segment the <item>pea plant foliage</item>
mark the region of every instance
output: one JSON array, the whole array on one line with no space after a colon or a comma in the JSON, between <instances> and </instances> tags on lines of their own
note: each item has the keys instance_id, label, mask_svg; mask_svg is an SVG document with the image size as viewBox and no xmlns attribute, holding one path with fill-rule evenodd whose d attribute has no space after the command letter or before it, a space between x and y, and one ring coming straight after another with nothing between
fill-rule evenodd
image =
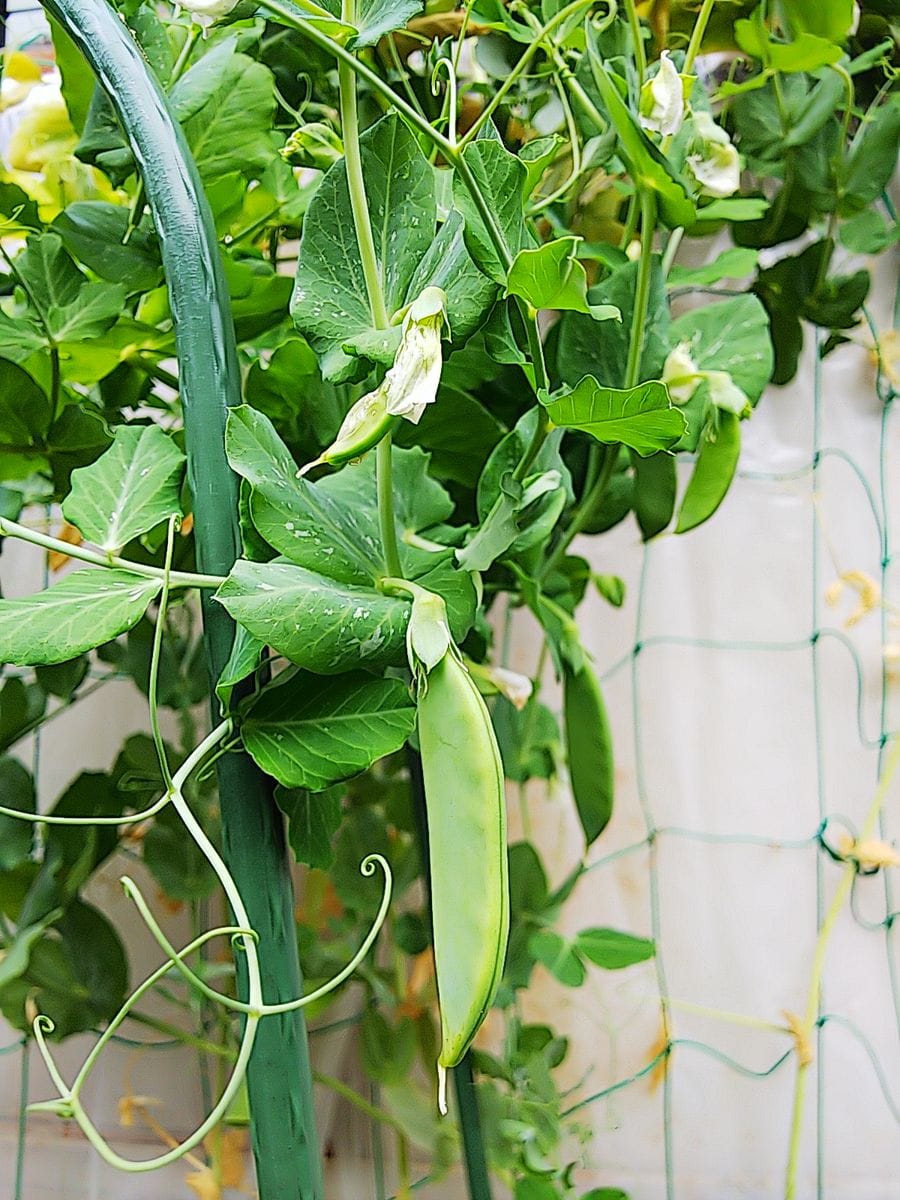
<instances>
[{"instance_id":1,"label":"pea plant foliage","mask_svg":"<svg viewBox=\"0 0 900 1200\"><path fill-rule=\"evenodd\" d=\"M221 1129L242 1106L243 1080L262 1023L305 1006L318 1021L350 979L361 996L359 1052L379 1103L326 1079L397 1137L403 1187L410 1144L429 1155L435 1179L459 1157L459 1134L447 1110L446 1071L475 1071L483 1161L522 1200L595 1200L625 1193L578 1185L604 1152L565 1111L565 1036L522 1017L521 998L543 970L567 988L653 958L653 941L604 922L564 937L558 919L614 813L614 746L599 677L583 642L578 609L590 591L621 607L624 582L594 570L579 540L627 522L640 539L686 534L716 516L737 470L743 430L768 383L792 379L809 322L823 329L822 354L861 333L870 257L897 240L885 191L894 165L900 106L893 88L897 32L883 4L508 0L474 0L459 8L413 0L114 0L183 132L212 214L239 351L242 403L228 410L224 453L239 484L240 555L225 576L197 569L191 463L160 244L133 145L62 23L51 23L62 86L39 84L24 55L8 49L4 67L18 103L39 86L45 102L24 108L0 175L4 285L0 308L0 533L49 557L50 585L35 595L0 600L0 947L0 1012L37 1041L58 1094L33 1108L74 1120L106 1161L134 1172L206 1150L190 1186L205 1197L221 1186ZM271 781L304 882L296 929L306 990L277 1004L264 991L265 963L224 843L211 763L245 752ZM82 1092L112 1038L143 1023L197 1048L212 1100L196 1132L140 1163L124 1159L96 1129ZM149 730L128 737L110 770L79 773L53 804L37 811L34 780L16 747L66 709L113 680L131 679L149 701ZM565 774L585 851L555 886L529 828L536 779L555 797ZM124 863L124 889L160 949L156 962L128 962L117 930L84 892L111 856ZM210 726L199 602L234 619L232 653L213 686ZM176 947L152 898L126 873L136 857L165 901L194 915L195 939ZM508 670L506 628L516 609L528 613L539 650L531 680ZM52 1042L90 1030L97 1039L73 1082L56 1069ZM506 792L518 787L525 838L507 846ZM229 922L202 928L211 896L227 901ZM550 670L562 684L561 713L540 699ZM214 938L231 938L237 970L208 951ZM146 1011L152 997L173 1005L172 1023Z\"/></svg>"}]
</instances>

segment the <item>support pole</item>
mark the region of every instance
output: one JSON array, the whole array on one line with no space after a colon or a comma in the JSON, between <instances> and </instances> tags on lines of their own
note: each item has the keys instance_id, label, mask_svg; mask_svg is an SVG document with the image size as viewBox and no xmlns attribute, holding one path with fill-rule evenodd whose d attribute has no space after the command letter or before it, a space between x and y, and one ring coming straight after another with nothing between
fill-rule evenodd
<instances>
[{"instance_id":1,"label":"support pole","mask_svg":"<svg viewBox=\"0 0 900 1200\"><path fill-rule=\"evenodd\" d=\"M76 42L115 106L139 167L160 240L176 333L190 481L193 495L198 566L204 573L227 574L240 551L237 481L224 454L226 408L240 403L240 381L228 293L208 203L181 130L158 83L118 13L104 0L44 0L45 7ZM234 752L218 760L218 775L225 858L245 901L253 927L258 933L265 1000L273 1003L299 996L301 986L291 884L282 817L273 800L271 784L246 754ZM260 1025L248 1072L252 1135L260 1200L323 1200L321 1169L316 1133L306 1030L301 1012L266 1018ZM229 655L235 628L224 608L203 597L204 632L211 683L216 681ZM239 991L246 1000L246 980L238 957Z\"/></svg>"}]
</instances>

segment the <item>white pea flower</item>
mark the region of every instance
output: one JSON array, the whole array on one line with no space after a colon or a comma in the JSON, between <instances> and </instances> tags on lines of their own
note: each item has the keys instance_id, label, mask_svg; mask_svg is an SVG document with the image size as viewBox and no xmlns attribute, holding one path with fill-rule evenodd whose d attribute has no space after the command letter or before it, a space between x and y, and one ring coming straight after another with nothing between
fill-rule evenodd
<instances>
[{"instance_id":1,"label":"white pea flower","mask_svg":"<svg viewBox=\"0 0 900 1200\"><path fill-rule=\"evenodd\" d=\"M710 114L702 111L695 113L693 118L694 126L693 152L687 156L687 166L699 186L701 194L717 198L725 198L737 191L740 185L740 158L726 131L717 125Z\"/></svg>"},{"instance_id":2,"label":"white pea flower","mask_svg":"<svg viewBox=\"0 0 900 1200\"><path fill-rule=\"evenodd\" d=\"M525 708L533 692L533 684L529 678L519 673L498 666L489 666L486 672L488 678L502 695L513 704L516 709L520 711Z\"/></svg>"},{"instance_id":3,"label":"white pea flower","mask_svg":"<svg viewBox=\"0 0 900 1200\"><path fill-rule=\"evenodd\" d=\"M687 404L693 396L701 382L703 377L691 355L689 342L685 341L678 344L667 356L662 373L662 380L666 385L673 403L677 405Z\"/></svg>"},{"instance_id":4,"label":"white pea flower","mask_svg":"<svg viewBox=\"0 0 900 1200\"><path fill-rule=\"evenodd\" d=\"M385 401L387 412L392 416L401 416L417 424L428 405L436 400L442 367L441 339L446 320L446 294L439 288L428 286L411 305L403 321L400 344L394 361L378 391Z\"/></svg>"},{"instance_id":5,"label":"white pea flower","mask_svg":"<svg viewBox=\"0 0 900 1200\"><path fill-rule=\"evenodd\" d=\"M744 392L737 386L729 373L722 371L710 370L702 373L708 384L710 399L717 408L727 411L739 417L750 414L751 406L748 398Z\"/></svg>"},{"instance_id":6,"label":"white pea flower","mask_svg":"<svg viewBox=\"0 0 900 1200\"><path fill-rule=\"evenodd\" d=\"M669 56L669 52L664 50L660 57L658 73L641 87L639 120L642 127L666 136L677 134L683 122L685 111L683 82Z\"/></svg>"},{"instance_id":7,"label":"white pea flower","mask_svg":"<svg viewBox=\"0 0 900 1200\"><path fill-rule=\"evenodd\" d=\"M239 0L178 0L178 7L190 13L195 23L200 25L205 31L217 21L228 15L237 7Z\"/></svg>"}]
</instances>

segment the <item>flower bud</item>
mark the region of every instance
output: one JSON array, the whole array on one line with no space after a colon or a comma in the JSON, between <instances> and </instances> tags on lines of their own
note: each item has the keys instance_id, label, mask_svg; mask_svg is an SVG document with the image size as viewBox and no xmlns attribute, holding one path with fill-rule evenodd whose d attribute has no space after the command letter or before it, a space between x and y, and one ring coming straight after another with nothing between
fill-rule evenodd
<instances>
[{"instance_id":1,"label":"flower bud","mask_svg":"<svg viewBox=\"0 0 900 1200\"><path fill-rule=\"evenodd\" d=\"M293 166L326 170L343 157L343 144L337 133L328 124L313 122L298 128L289 138L281 153L285 160Z\"/></svg>"},{"instance_id":2,"label":"flower bud","mask_svg":"<svg viewBox=\"0 0 900 1200\"><path fill-rule=\"evenodd\" d=\"M240 0L178 0L178 7L188 12L196 23L206 30L217 21L229 15L237 7Z\"/></svg>"},{"instance_id":3,"label":"flower bud","mask_svg":"<svg viewBox=\"0 0 900 1200\"><path fill-rule=\"evenodd\" d=\"M690 343L685 341L678 344L669 354L665 362L662 374L662 380L666 385L673 404L681 406L688 403L696 391L703 377L690 353Z\"/></svg>"}]
</instances>

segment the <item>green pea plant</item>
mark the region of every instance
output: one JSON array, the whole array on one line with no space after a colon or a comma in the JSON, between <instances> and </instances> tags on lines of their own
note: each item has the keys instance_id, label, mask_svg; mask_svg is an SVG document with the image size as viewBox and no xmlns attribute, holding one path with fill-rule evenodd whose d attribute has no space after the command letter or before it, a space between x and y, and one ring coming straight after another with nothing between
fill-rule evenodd
<instances>
[{"instance_id":1,"label":"green pea plant","mask_svg":"<svg viewBox=\"0 0 900 1200\"><path fill-rule=\"evenodd\" d=\"M795 376L807 322L825 331L820 353L871 334L860 321L870 279L863 261L897 241L888 195L899 124L896 5L883 2L551 0L322 0L115 0L113 7L180 127L209 206L239 353L241 403L228 409L224 451L239 485L240 554L225 575L198 566L198 480L176 359L178 322L165 282L158 220L129 127L82 57L68 3L48 4L61 85L23 115L0 173L3 279L0 319L0 533L44 552L55 580L34 596L1 600L0 1012L37 1042L58 1095L31 1108L74 1121L104 1159L126 1171L149 1170L203 1147L204 1196L220 1195L222 1122L242 1119L244 1076L265 1023L305 1006L318 1022L352 976L368 1095L319 1077L396 1137L402 1188L410 1187L409 1145L428 1153L436 1180L460 1153L444 1084L451 1069L477 1079L477 1106L458 1104L471 1195L490 1196L489 1170L522 1200L601 1200L624 1192L578 1189L578 1167L604 1159L574 1118L561 1075L567 1038L521 1014L538 965L567 986L653 958L651 940L600 925L565 938L555 927L614 811L614 754L603 694L577 618L588 590L621 607L624 582L594 570L575 542L630 521L643 540L692 531L717 513L738 468L742 430L767 385ZM211 766L242 752L270 779L304 883L295 930L308 991L275 1003L265 992L266 956L232 869ZM109 1042L139 1024L199 1050L209 1111L195 1133L149 1161L124 1160L96 1129L81 1094ZM81 773L44 812L17 745L33 734L48 752L53 718L113 680L130 679L148 697L150 734L130 735L109 771ZM110 857L140 860L163 896L190 912L195 936L177 948L129 874L122 885L162 955L133 988L120 935L83 893ZM586 849L557 887L531 834L529 781L553 782L565 765ZM206 682L199 598L206 617L226 611L236 630L205 727ZM540 646L532 680L508 670L510 616L527 611ZM57 1070L51 1043L86 1030L98 1036L73 1083ZM519 785L525 839L507 847L505 783ZM7 52L5 70L23 96L37 84L20 55ZM562 684L561 714L539 698L548 668ZM144 1011L148 996L174 1007L171 1023ZM225 967L208 943L231 938L234 964ZM224 897L231 919L209 921Z\"/></svg>"}]
</instances>

